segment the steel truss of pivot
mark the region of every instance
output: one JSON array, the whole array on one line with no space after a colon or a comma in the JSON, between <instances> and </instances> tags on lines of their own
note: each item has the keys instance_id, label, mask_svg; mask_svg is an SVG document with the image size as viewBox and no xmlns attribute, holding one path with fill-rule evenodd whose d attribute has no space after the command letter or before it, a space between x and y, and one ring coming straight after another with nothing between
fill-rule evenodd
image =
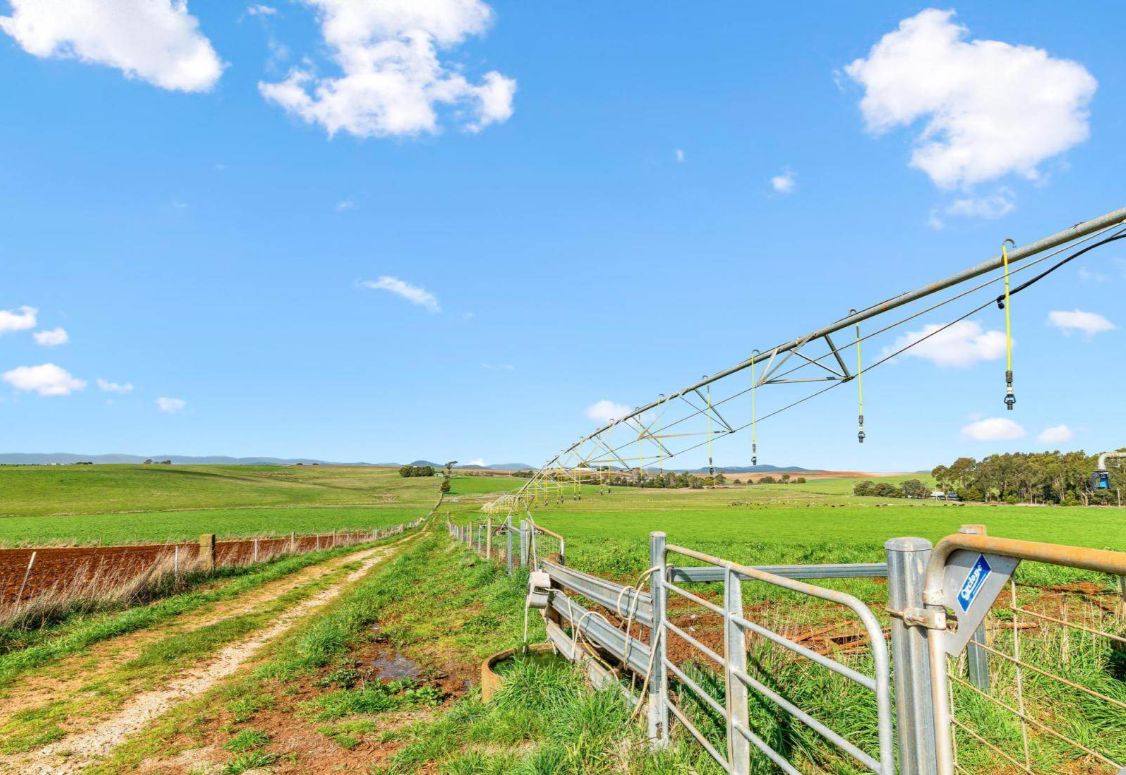
<instances>
[{"instance_id":1,"label":"steel truss of pivot","mask_svg":"<svg viewBox=\"0 0 1126 775\"><path fill-rule=\"evenodd\" d=\"M600 483L607 472L632 472L643 477L646 465L660 464L699 445L675 451L668 446L667 440L694 437L720 438L734 434L739 428L728 422L716 407L746 390L715 402L701 391L719 381L757 365L764 367L754 383L753 388L800 383L831 383L823 391L856 378L857 373L849 369L831 335L920 300L967 283L1004 267L1006 259L1011 273L1017 273L1126 223L1126 206L1008 252L931 283L854 312L813 331L772 347L757 349L747 345L746 351L762 353L638 407L584 436L545 463L517 492L517 498L527 502L537 495L554 490L562 494L564 486L556 477L562 476L575 486L584 482ZM931 307L876 331L882 332L1002 279L996 277ZM627 429L632 437L625 443L638 445L636 455L625 451L625 444L616 447L608 440L612 431L618 428ZM667 424L661 421L675 401L689 406L690 414ZM706 419L711 429L697 432L681 424L695 417ZM816 377L795 377L789 376L806 368L816 369ZM824 347L825 353L810 353L814 347ZM988 304L971 311L983 310Z\"/></svg>"}]
</instances>

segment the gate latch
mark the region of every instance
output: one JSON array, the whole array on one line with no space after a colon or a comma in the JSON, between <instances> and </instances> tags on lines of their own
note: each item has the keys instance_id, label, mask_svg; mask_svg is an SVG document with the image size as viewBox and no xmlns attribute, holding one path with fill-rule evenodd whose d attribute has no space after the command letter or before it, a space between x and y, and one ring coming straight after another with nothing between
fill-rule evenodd
<instances>
[{"instance_id":1,"label":"gate latch","mask_svg":"<svg viewBox=\"0 0 1126 775\"><path fill-rule=\"evenodd\" d=\"M900 619L906 626L919 626L927 629L942 630L947 629L947 615L945 611L922 608L907 608L902 611L897 611L887 607L886 612L894 618Z\"/></svg>"}]
</instances>

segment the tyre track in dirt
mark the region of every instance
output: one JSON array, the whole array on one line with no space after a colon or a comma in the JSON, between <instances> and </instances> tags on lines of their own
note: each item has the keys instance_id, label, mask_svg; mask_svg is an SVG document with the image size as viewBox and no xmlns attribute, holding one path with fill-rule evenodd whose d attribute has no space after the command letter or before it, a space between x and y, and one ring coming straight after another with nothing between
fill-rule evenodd
<instances>
[{"instance_id":1,"label":"tyre track in dirt","mask_svg":"<svg viewBox=\"0 0 1126 775\"><path fill-rule=\"evenodd\" d=\"M275 598L306 584L314 582L339 567L353 561L372 550L361 550L308 566L235 597L204 605L163 622L96 643L86 650L63 658L20 676L10 685L0 688L0 719L26 708L34 707L77 691L116 666L138 656L148 645L176 634L187 633L222 620L248 613L264 601Z\"/></svg>"},{"instance_id":2,"label":"tyre track in dirt","mask_svg":"<svg viewBox=\"0 0 1126 775\"><path fill-rule=\"evenodd\" d=\"M116 713L85 731L72 733L61 739L30 753L0 756L0 773L25 773L29 775L72 775L107 755L128 738L184 700L197 696L231 675L250 660L266 644L285 633L299 620L330 602L363 577L376 565L392 556L400 545L411 540L412 536L388 546L366 550L340 558L341 564L361 560L363 565L332 586L297 604L265 629L220 650L207 664L188 670L162 688L138 694Z\"/></svg>"}]
</instances>

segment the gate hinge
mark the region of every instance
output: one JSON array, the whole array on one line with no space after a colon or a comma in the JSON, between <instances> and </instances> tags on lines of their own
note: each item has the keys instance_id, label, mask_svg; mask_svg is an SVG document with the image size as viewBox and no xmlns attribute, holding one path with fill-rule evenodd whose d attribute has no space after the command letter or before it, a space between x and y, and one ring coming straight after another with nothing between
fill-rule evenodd
<instances>
[{"instance_id":1,"label":"gate hinge","mask_svg":"<svg viewBox=\"0 0 1126 775\"><path fill-rule=\"evenodd\" d=\"M894 618L900 619L906 626L920 626L928 629L941 630L947 629L947 616L945 611L922 608L907 608L900 612L886 607L886 612Z\"/></svg>"}]
</instances>

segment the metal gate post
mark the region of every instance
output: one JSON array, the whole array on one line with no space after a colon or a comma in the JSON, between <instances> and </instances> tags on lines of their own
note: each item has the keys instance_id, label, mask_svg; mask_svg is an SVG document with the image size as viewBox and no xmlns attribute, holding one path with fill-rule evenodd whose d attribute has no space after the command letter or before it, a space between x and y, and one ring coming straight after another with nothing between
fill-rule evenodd
<instances>
[{"instance_id":1,"label":"metal gate post","mask_svg":"<svg viewBox=\"0 0 1126 775\"><path fill-rule=\"evenodd\" d=\"M513 575L513 549L512 526L512 522L511 517L508 517L506 524L507 550L506 554L507 566L507 571L509 576Z\"/></svg>"},{"instance_id":2,"label":"metal gate post","mask_svg":"<svg viewBox=\"0 0 1126 775\"><path fill-rule=\"evenodd\" d=\"M520 520L520 567L525 569L528 565L528 551L527 538L528 534L527 527L527 520Z\"/></svg>"},{"instance_id":3,"label":"metal gate post","mask_svg":"<svg viewBox=\"0 0 1126 775\"><path fill-rule=\"evenodd\" d=\"M492 518L488 516L486 524L486 536L485 551L486 559L492 559Z\"/></svg>"},{"instance_id":4,"label":"metal gate post","mask_svg":"<svg viewBox=\"0 0 1126 775\"><path fill-rule=\"evenodd\" d=\"M743 617L743 604L741 581L729 566L725 571L725 595L724 608L726 688L728 721L727 726L727 737L728 755L732 775L750 775L750 742L736 729L749 727L748 708L748 686L735 673L747 674L747 646L745 631L732 621L733 617Z\"/></svg>"},{"instance_id":5,"label":"metal gate post","mask_svg":"<svg viewBox=\"0 0 1126 775\"><path fill-rule=\"evenodd\" d=\"M987 636L986 623L988 619L988 614L983 620L967 645L967 657L968 679L971 684L988 695L990 689L989 653L981 645L987 645ZM958 533L976 535L987 535L986 525L974 524L961 525Z\"/></svg>"},{"instance_id":6,"label":"metal gate post","mask_svg":"<svg viewBox=\"0 0 1126 775\"><path fill-rule=\"evenodd\" d=\"M648 734L652 747L663 748L669 744L668 677L665 661L667 652L665 626L667 594L663 584L665 577L666 533L658 531L650 533L650 561L653 571L650 582L653 612L653 624L650 636L650 645L655 653L652 657L654 673L649 681Z\"/></svg>"},{"instance_id":7,"label":"metal gate post","mask_svg":"<svg viewBox=\"0 0 1126 775\"><path fill-rule=\"evenodd\" d=\"M888 566L888 608L895 613L891 621L891 639L899 749L899 771L901 775L937 775L937 759L934 710L932 704L930 658L928 647L928 629L904 624L903 613L909 611L922 611L926 569L933 546L930 541L920 538L893 538L885 543Z\"/></svg>"}]
</instances>

